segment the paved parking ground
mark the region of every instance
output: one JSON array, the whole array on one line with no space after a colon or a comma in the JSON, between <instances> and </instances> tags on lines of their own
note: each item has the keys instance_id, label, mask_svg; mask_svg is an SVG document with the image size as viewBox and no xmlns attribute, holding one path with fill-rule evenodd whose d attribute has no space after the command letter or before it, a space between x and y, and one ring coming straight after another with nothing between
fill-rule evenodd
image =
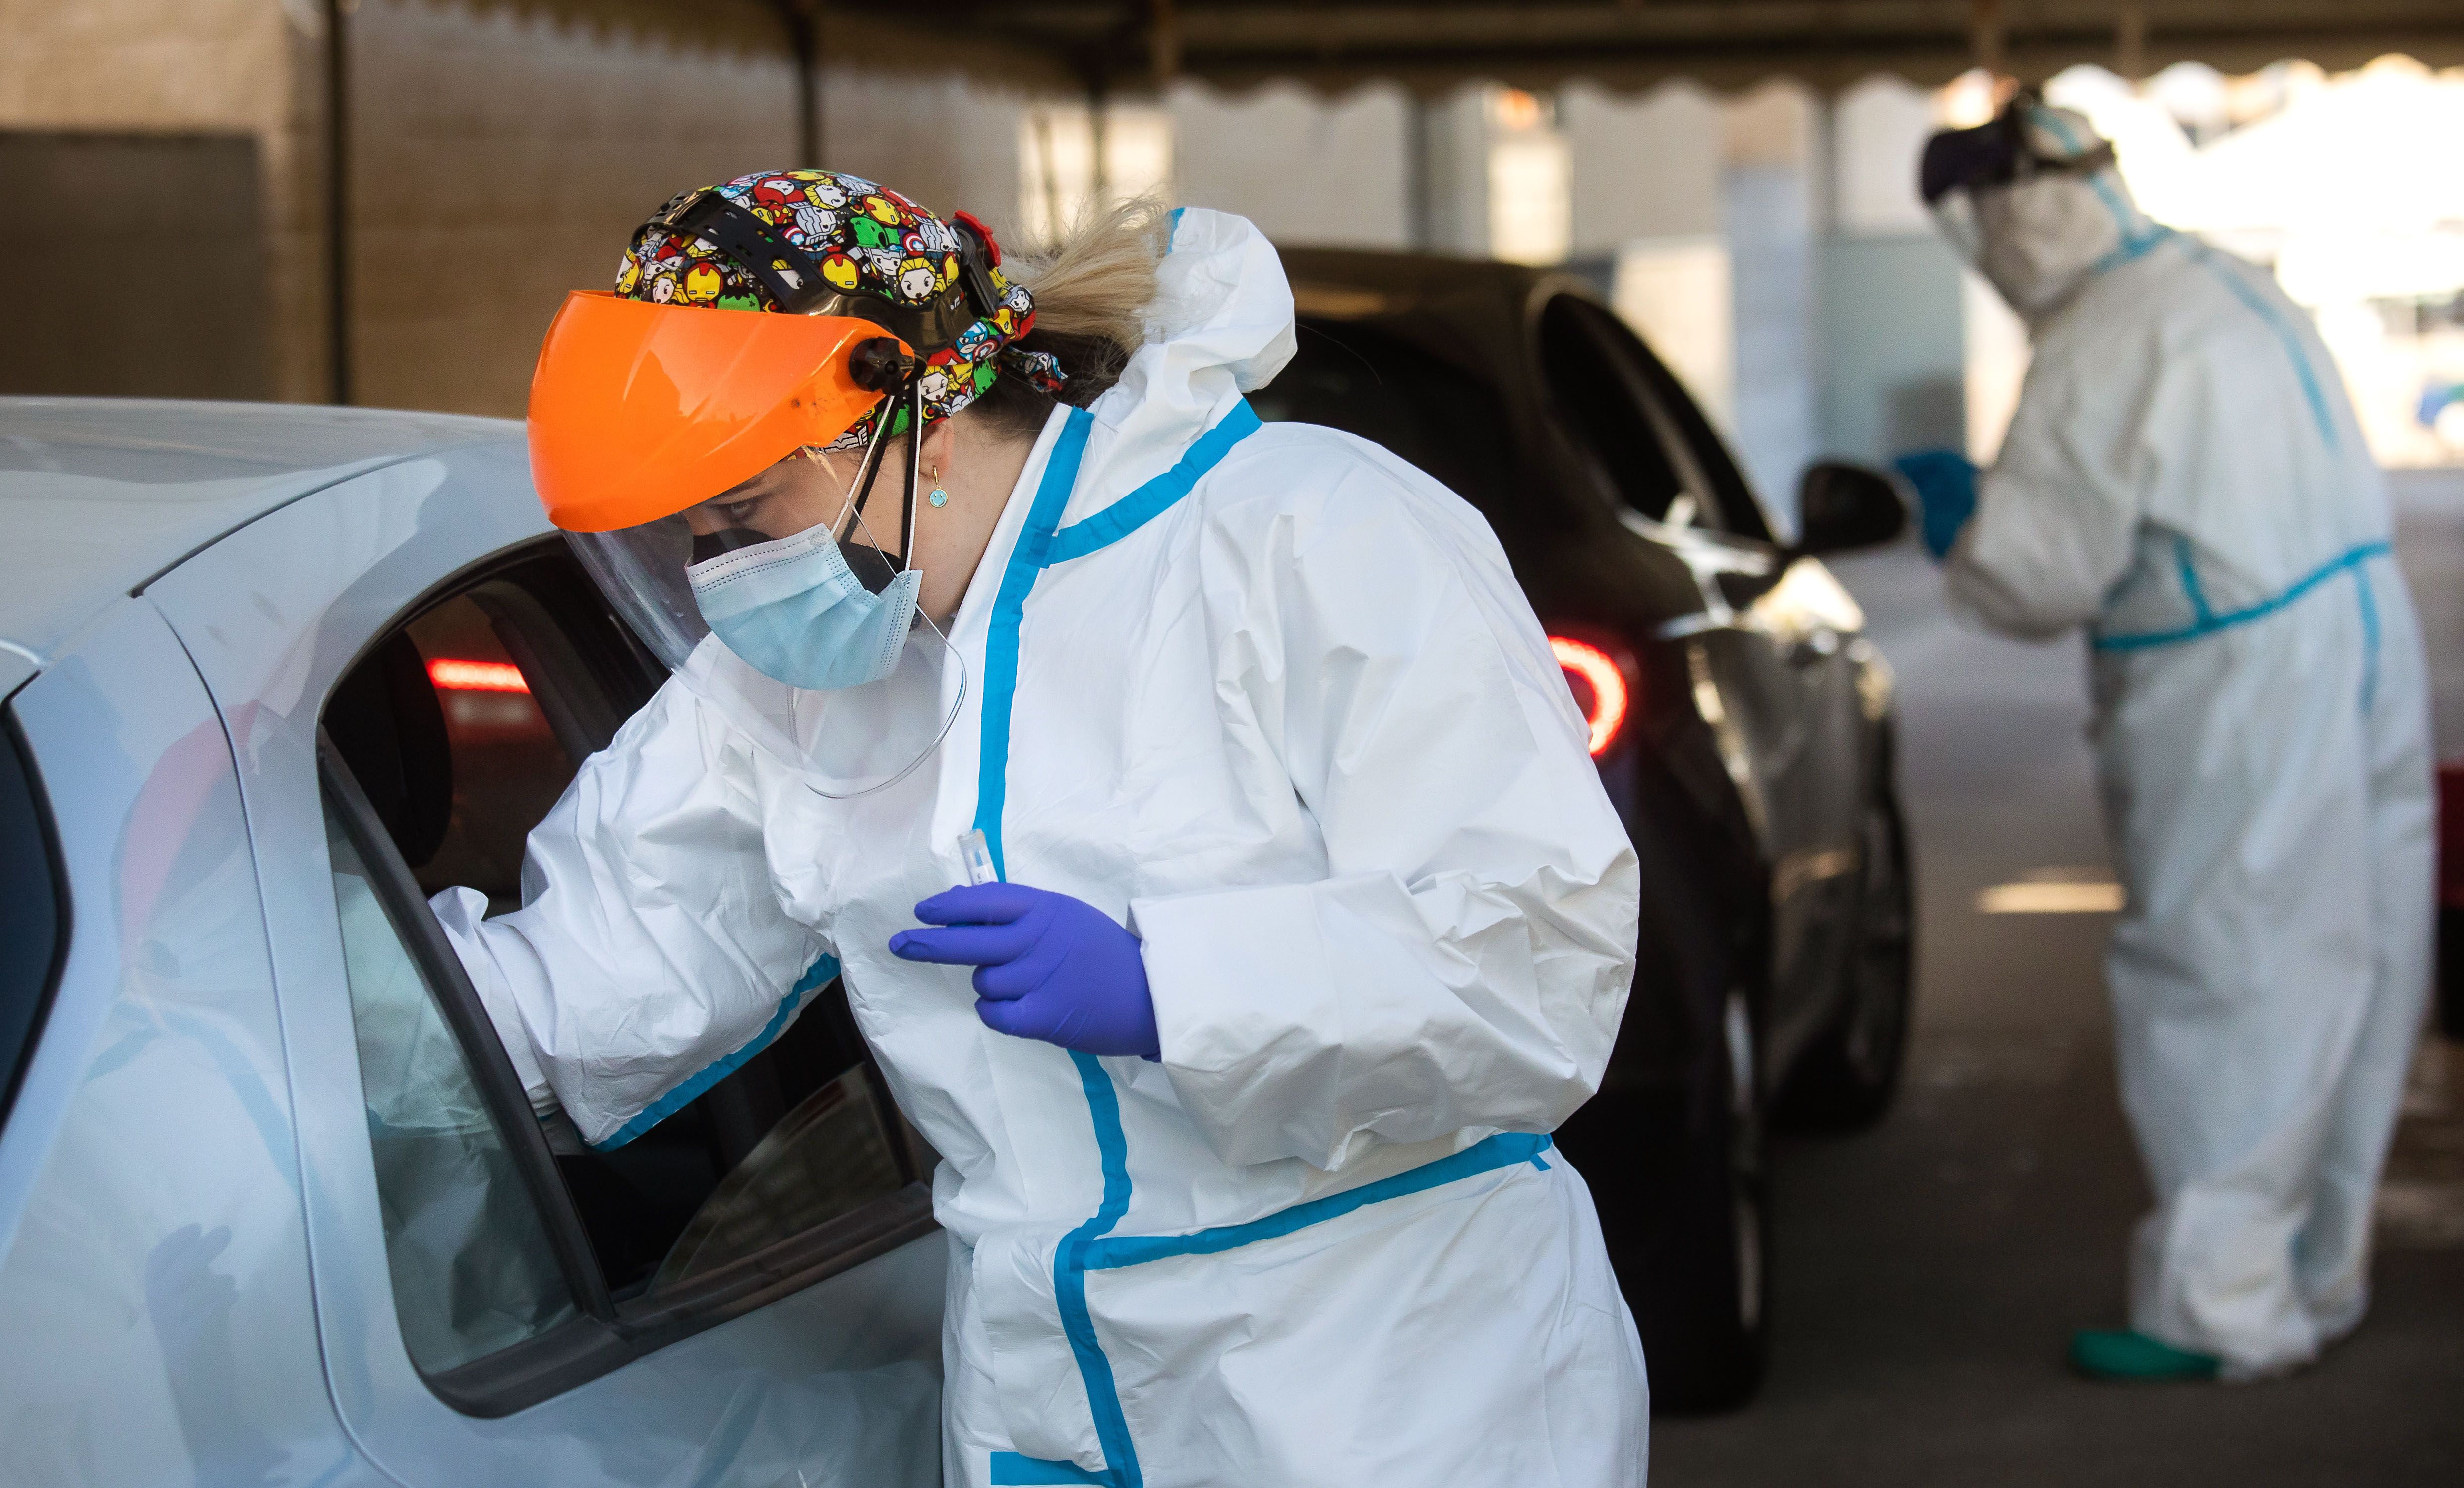
<instances>
[{"instance_id":1,"label":"paved parking ground","mask_svg":"<svg viewBox=\"0 0 2464 1488\"><path fill-rule=\"evenodd\" d=\"M2031 877L2099 880L2107 863L2089 784L2079 649L2002 644L1954 630L1922 554L1901 551L1840 565L1903 680L1903 778L1917 841L1922 923L1919 1014L1905 1092L1882 1126L1856 1138L1786 1141L1778 1154L1773 1367L1760 1401L1726 1418L1656 1423L1655 1485L2119 1485L2464 1484L2464 1044L2425 1043L2381 1210L2376 1308L2363 1330L2305 1375L2261 1386L2117 1388L2077 1381L2061 1366L2070 1328L2123 1319L2122 1249L2145 1193L2117 1099L2100 963L2107 914L1981 915L1980 891ZM2446 753L2464 754L2464 477L2405 479L2400 556L2422 599Z\"/></svg>"}]
</instances>

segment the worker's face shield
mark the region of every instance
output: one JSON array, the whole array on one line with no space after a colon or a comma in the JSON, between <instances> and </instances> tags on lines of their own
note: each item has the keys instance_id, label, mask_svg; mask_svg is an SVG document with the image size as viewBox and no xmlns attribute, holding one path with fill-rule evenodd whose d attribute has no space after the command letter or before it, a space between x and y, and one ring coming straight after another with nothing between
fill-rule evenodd
<instances>
[{"instance_id":1,"label":"worker's face shield","mask_svg":"<svg viewBox=\"0 0 2464 1488\"><path fill-rule=\"evenodd\" d=\"M2047 109L2033 92L2022 90L1989 122L1969 129L1940 131L1927 141L1919 167L1920 194L1943 234L1965 263L1980 265L1989 252L1993 204L2006 198L2011 188L2046 175L2087 176L2115 163L2111 143L2075 129L2057 111Z\"/></svg>"},{"instance_id":2,"label":"worker's face shield","mask_svg":"<svg viewBox=\"0 0 2464 1488\"><path fill-rule=\"evenodd\" d=\"M940 631L913 609L920 575L913 568L916 440L889 435L920 423L913 356L870 322L639 303L608 296L575 294L551 329L534 380L530 430L534 477L548 510L614 607L680 680L826 796L863 795L905 777L928 757L955 721L966 677ZM872 492L891 453L899 451L904 500L877 499ZM877 411L862 452L816 453Z\"/></svg>"}]
</instances>

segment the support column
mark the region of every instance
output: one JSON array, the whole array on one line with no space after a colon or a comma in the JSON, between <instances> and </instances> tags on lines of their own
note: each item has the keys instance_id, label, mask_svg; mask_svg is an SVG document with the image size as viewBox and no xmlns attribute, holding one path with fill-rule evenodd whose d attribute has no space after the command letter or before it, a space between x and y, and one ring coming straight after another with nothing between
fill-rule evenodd
<instances>
[{"instance_id":1,"label":"support column","mask_svg":"<svg viewBox=\"0 0 2464 1488\"><path fill-rule=\"evenodd\" d=\"M2136 84L2145 78L2146 71L2146 17L2145 5L2134 0L2123 6L2117 17L2115 71L2123 80Z\"/></svg>"},{"instance_id":2,"label":"support column","mask_svg":"<svg viewBox=\"0 0 2464 1488\"><path fill-rule=\"evenodd\" d=\"M2000 0L1971 0L1969 35L1973 65L1997 78L2007 75L2007 26Z\"/></svg>"},{"instance_id":3,"label":"support column","mask_svg":"<svg viewBox=\"0 0 2464 1488\"><path fill-rule=\"evenodd\" d=\"M353 401L351 316L350 150L349 63L346 28L351 0L324 0L325 167L324 237L326 250L328 390L333 403L346 406Z\"/></svg>"}]
</instances>

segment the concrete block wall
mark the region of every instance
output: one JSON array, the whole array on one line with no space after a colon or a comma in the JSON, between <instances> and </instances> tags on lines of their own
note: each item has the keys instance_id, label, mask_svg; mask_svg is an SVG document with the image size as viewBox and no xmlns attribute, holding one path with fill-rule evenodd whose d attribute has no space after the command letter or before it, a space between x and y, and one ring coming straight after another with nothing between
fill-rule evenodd
<instances>
[{"instance_id":1,"label":"concrete block wall","mask_svg":"<svg viewBox=\"0 0 2464 1488\"><path fill-rule=\"evenodd\" d=\"M628 231L675 190L793 161L800 134L791 56L774 11L758 0L708 0L687 9L656 0L602 0L582 19L560 10L432 0L359 0L348 18L352 98L352 341L356 402L518 416L539 337L567 289L607 285ZM323 14L318 0L0 0L0 129L229 134L253 140L259 153L265 237L271 396L304 402L330 398L324 186ZM860 74L839 68L823 78L824 163L880 178L942 211L963 207L998 223L1017 217L1019 122L1027 100L945 77Z\"/></svg>"},{"instance_id":2,"label":"concrete block wall","mask_svg":"<svg viewBox=\"0 0 2464 1488\"><path fill-rule=\"evenodd\" d=\"M364 404L518 416L540 336L568 289L607 289L630 231L675 191L793 162L798 133L794 72L775 19L753 0L715 0L696 7L691 31L663 16L596 24L426 0L362 0L349 25L353 68L353 319L357 401Z\"/></svg>"},{"instance_id":3,"label":"concrete block wall","mask_svg":"<svg viewBox=\"0 0 2464 1488\"><path fill-rule=\"evenodd\" d=\"M587 11L449 0L360 0L353 12L353 320L357 397L365 403L518 414L539 336L566 290L605 284L628 230L671 191L793 159L799 135L793 64L776 13L760 0L599 0ZM1962 443L1960 277L1913 199L1909 167L1935 105L1922 89L1878 79L1826 105L1785 86L1729 99L1681 83L1628 97L1579 84L1558 94L1553 127L1568 151L1570 265L1612 290L1626 258L1638 306L1650 287L1680 314L1645 330L1729 429L1771 504L1785 510L1795 466L1816 450L1878 460L1914 442ZM272 395L312 401L328 396L324 268L322 10L317 0L0 0L0 128L226 132L254 140L261 161ZM1228 96L1187 82L1124 107L1155 117L1177 199L1245 212L1283 241L1488 254L1493 122L1481 87L1418 102L1392 85L1328 99L1281 85ZM941 211L963 208L1019 233L1028 122L1085 102L963 80L834 68L823 78L823 162L886 181ZM1700 328L1710 298L1727 304L1724 345Z\"/></svg>"},{"instance_id":4,"label":"concrete block wall","mask_svg":"<svg viewBox=\"0 0 2464 1488\"><path fill-rule=\"evenodd\" d=\"M1328 99L1292 85L1272 85L1243 94L1224 94L1200 84L1183 82L1169 90L1164 103L1172 123L1177 192L1182 203L1229 211L1248 216L1275 241L1287 245L1400 250L1411 246L1412 217L1409 131L1414 127L1414 102L1398 86L1374 86Z\"/></svg>"},{"instance_id":5,"label":"concrete block wall","mask_svg":"<svg viewBox=\"0 0 2464 1488\"><path fill-rule=\"evenodd\" d=\"M314 0L0 0L0 128L133 133L223 133L253 139L257 147L265 231L267 299L275 320L267 340L273 395L296 400L321 397L325 389L321 242L322 183L316 73L319 15Z\"/></svg>"},{"instance_id":6,"label":"concrete block wall","mask_svg":"<svg viewBox=\"0 0 2464 1488\"><path fill-rule=\"evenodd\" d=\"M883 75L830 69L824 76L823 166L865 175L896 189L935 212L971 211L1002 234L1015 231L1021 174L1018 139L1029 100L1023 92L992 89L957 77Z\"/></svg>"}]
</instances>

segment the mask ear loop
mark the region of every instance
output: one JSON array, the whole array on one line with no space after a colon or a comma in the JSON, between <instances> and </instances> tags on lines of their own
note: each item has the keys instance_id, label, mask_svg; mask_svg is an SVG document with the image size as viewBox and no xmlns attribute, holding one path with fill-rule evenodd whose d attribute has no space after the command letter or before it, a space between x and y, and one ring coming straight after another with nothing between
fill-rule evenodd
<instances>
[{"instance_id":1,"label":"mask ear loop","mask_svg":"<svg viewBox=\"0 0 2464 1488\"><path fill-rule=\"evenodd\" d=\"M902 520L902 543L898 566L903 570L913 566L913 559L921 467L921 443L923 435L923 408L921 390L921 363L907 387L910 455L906 470Z\"/></svg>"},{"instance_id":2,"label":"mask ear loop","mask_svg":"<svg viewBox=\"0 0 2464 1488\"><path fill-rule=\"evenodd\" d=\"M944 655L957 668L956 691L948 710L931 742L915 758L893 774L858 790L841 793L825 790L807 778L806 788L826 799L854 799L886 789L908 777L935 755L955 726L969 693L971 679L965 661L946 632L918 604L913 612L914 619L940 640ZM907 556L913 540L922 424L920 372L901 390L907 393L911 445L905 490L905 541L899 563L902 571L910 566ZM890 406L897 393L885 398L863 477L863 492L868 496L884 434L890 423ZM862 527L863 495L851 495L854 524Z\"/></svg>"},{"instance_id":3,"label":"mask ear loop","mask_svg":"<svg viewBox=\"0 0 2464 1488\"><path fill-rule=\"evenodd\" d=\"M885 395L875 411L875 427L857 474L850 485L841 512L832 523L833 541L846 542L852 534L855 526L861 522L862 512L876 476L891 420L890 413L892 395ZM803 448L804 456L819 464L820 455L809 445Z\"/></svg>"}]
</instances>

